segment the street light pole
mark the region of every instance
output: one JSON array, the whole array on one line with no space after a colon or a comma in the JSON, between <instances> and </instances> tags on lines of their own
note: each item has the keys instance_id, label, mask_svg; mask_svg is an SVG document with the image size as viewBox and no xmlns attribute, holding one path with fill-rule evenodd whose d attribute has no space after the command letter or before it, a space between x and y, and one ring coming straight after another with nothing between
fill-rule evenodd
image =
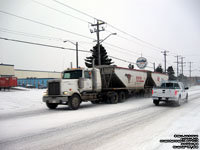
<instances>
[{"instance_id":1,"label":"street light pole","mask_svg":"<svg viewBox=\"0 0 200 150\"><path fill-rule=\"evenodd\" d=\"M112 35L117 35L117 33L112 33L110 34L105 38L102 40L100 40L100 44L104 41L109 37Z\"/></svg>"},{"instance_id":2,"label":"street light pole","mask_svg":"<svg viewBox=\"0 0 200 150\"><path fill-rule=\"evenodd\" d=\"M78 42L76 42L76 63L78 69Z\"/></svg>"},{"instance_id":3,"label":"street light pole","mask_svg":"<svg viewBox=\"0 0 200 150\"><path fill-rule=\"evenodd\" d=\"M62 42L65 42L63 43L69 42L74 45L76 46L76 65L78 69L78 42L74 43L68 40L66 40Z\"/></svg>"}]
</instances>

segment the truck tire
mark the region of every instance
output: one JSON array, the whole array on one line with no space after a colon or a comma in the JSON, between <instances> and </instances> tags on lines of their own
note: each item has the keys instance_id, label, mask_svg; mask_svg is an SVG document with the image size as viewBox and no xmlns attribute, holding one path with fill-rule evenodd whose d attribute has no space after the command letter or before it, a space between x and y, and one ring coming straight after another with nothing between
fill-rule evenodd
<instances>
[{"instance_id":1,"label":"truck tire","mask_svg":"<svg viewBox=\"0 0 200 150\"><path fill-rule=\"evenodd\" d=\"M117 92L113 92L107 96L107 102L111 104L117 104L119 99L118 93Z\"/></svg>"},{"instance_id":2,"label":"truck tire","mask_svg":"<svg viewBox=\"0 0 200 150\"><path fill-rule=\"evenodd\" d=\"M158 100L153 100L153 103L157 106L158 106L160 101Z\"/></svg>"},{"instance_id":3,"label":"truck tire","mask_svg":"<svg viewBox=\"0 0 200 150\"><path fill-rule=\"evenodd\" d=\"M50 109L56 109L58 105L57 103L50 103L46 102L47 107Z\"/></svg>"},{"instance_id":4,"label":"truck tire","mask_svg":"<svg viewBox=\"0 0 200 150\"><path fill-rule=\"evenodd\" d=\"M124 102L126 98L126 96L125 92L121 91L119 94L119 102Z\"/></svg>"},{"instance_id":5,"label":"truck tire","mask_svg":"<svg viewBox=\"0 0 200 150\"><path fill-rule=\"evenodd\" d=\"M185 99L185 103L188 103L188 94L187 94Z\"/></svg>"},{"instance_id":6,"label":"truck tire","mask_svg":"<svg viewBox=\"0 0 200 150\"><path fill-rule=\"evenodd\" d=\"M71 110L77 110L80 106L81 101L80 97L76 94L73 95L69 98L68 105Z\"/></svg>"}]
</instances>

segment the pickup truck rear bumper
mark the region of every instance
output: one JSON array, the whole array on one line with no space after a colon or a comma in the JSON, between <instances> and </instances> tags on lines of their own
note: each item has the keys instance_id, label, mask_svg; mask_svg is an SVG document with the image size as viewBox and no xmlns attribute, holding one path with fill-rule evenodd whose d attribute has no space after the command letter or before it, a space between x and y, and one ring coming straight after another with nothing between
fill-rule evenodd
<instances>
[{"instance_id":1,"label":"pickup truck rear bumper","mask_svg":"<svg viewBox=\"0 0 200 150\"><path fill-rule=\"evenodd\" d=\"M152 96L153 101L154 100L165 101L167 102L168 101L178 101L178 98L176 97L158 97Z\"/></svg>"},{"instance_id":2,"label":"pickup truck rear bumper","mask_svg":"<svg viewBox=\"0 0 200 150\"><path fill-rule=\"evenodd\" d=\"M68 102L68 96L43 96L43 102L49 103L53 103L64 104Z\"/></svg>"}]
</instances>

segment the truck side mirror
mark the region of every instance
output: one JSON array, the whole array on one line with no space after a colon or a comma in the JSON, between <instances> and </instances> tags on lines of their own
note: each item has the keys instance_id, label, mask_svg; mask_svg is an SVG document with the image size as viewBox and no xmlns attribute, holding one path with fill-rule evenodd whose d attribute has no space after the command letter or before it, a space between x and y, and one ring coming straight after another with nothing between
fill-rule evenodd
<instances>
[{"instance_id":1,"label":"truck side mirror","mask_svg":"<svg viewBox=\"0 0 200 150\"><path fill-rule=\"evenodd\" d=\"M79 78L78 83L78 87L81 89L85 88L84 87L84 78Z\"/></svg>"},{"instance_id":2,"label":"truck side mirror","mask_svg":"<svg viewBox=\"0 0 200 150\"><path fill-rule=\"evenodd\" d=\"M188 90L190 88L186 87L185 86L185 90Z\"/></svg>"}]
</instances>

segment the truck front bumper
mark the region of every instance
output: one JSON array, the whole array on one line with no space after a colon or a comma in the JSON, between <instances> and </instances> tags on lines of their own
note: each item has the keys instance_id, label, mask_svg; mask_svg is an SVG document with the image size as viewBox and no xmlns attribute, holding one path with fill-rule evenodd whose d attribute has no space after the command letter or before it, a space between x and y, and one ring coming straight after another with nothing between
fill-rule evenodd
<instances>
[{"instance_id":1,"label":"truck front bumper","mask_svg":"<svg viewBox=\"0 0 200 150\"><path fill-rule=\"evenodd\" d=\"M68 96L55 96L57 97L53 96L43 96L43 102L50 103L66 104L68 101Z\"/></svg>"}]
</instances>

